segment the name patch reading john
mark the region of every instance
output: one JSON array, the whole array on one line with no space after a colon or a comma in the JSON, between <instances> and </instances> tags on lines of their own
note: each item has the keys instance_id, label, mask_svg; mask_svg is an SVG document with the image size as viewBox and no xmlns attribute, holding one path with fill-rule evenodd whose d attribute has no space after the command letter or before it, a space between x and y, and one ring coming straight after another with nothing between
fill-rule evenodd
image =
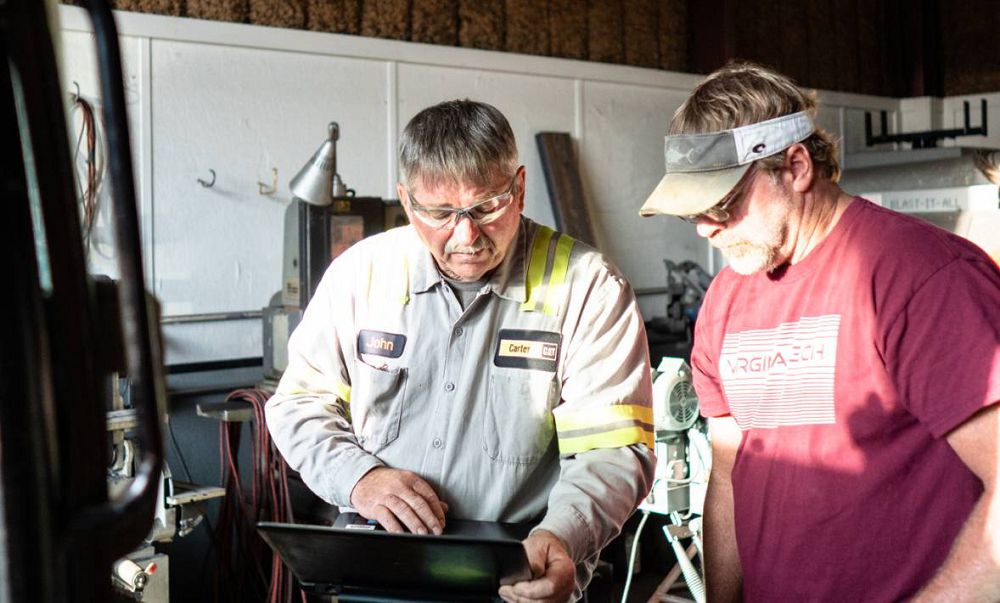
<instances>
[{"instance_id":1,"label":"name patch reading john","mask_svg":"<svg viewBox=\"0 0 1000 603\"><path fill-rule=\"evenodd\" d=\"M360 353L380 356L392 358L398 358L402 355L406 341L406 336L398 334L369 330L361 330L358 335L358 346Z\"/></svg>"},{"instance_id":2,"label":"name patch reading john","mask_svg":"<svg viewBox=\"0 0 1000 603\"><path fill-rule=\"evenodd\" d=\"M494 358L494 364L499 367L503 367L555 371L557 364L561 334L553 332L506 329L501 329L498 335L498 340Z\"/></svg>"}]
</instances>

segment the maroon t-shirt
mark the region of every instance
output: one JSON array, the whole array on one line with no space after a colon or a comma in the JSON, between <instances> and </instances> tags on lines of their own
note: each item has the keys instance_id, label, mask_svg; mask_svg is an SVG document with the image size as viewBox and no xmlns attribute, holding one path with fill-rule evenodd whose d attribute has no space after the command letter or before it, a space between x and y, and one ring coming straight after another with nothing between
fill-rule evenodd
<instances>
[{"instance_id":1,"label":"maroon t-shirt","mask_svg":"<svg viewBox=\"0 0 1000 603\"><path fill-rule=\"evenodd\" d=\"M747 601L897 601L917 591L937 570L982 491L982 485L942 437L980 409L1000 400L1000 269L974 244L918 219L898 214L856 197L828 237L802 261L769 274L741 276L727 268L714 279L699 315L692 363L703 414L710 417L732 415L744 433L733 470L737 542L744 575L744 594Z\"/></svg>"}]
</instances>

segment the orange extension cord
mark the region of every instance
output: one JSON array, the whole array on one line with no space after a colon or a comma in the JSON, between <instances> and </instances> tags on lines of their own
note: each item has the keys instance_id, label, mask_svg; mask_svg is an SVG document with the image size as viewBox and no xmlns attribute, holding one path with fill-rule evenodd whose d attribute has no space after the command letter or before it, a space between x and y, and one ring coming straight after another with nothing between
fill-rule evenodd
<instances>
[{"instance_id":1,"label":"orange extension cord","mask_svg":"<svg viewBox=\"0 0 1000 603\"><path fill-rule=\"evenodd\" d=\"M226 401L242 401L252 405L255 417L252 424L251 451L252 466L249 492L245 492L240 477L238 456L242 424L237 422L220 422L220 458L221 480L226 492L219 514L215 537L218 573L214 585L215 601L266 601L270 603L290 603L297 592L304 603L305 595L297 586L291 573L256 533L257 521L293 522L287 477L287 465L270 440L263 409L270 394L260 389L241 389L228 394ZM264 570L269 565L269 576Z\"/></svg>"}]
</instances>

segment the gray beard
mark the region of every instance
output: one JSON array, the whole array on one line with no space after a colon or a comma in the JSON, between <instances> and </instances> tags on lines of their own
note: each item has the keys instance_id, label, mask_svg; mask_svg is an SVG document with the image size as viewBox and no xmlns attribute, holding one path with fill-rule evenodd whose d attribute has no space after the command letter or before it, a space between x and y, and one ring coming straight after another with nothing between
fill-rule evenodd
<instances>
[{"instance_id":1,"label":"gray beard","mask_svg":"<svg viewBox=\"0 0 1000 603\"><path fill-rule=\"evenodd\" d=\"M759 272L770 272L778 266L778 259L776 250L768 246L747 244L722 249L721 251L732 269L740 275L749 275Z\"/></svg>"}]
</instances>

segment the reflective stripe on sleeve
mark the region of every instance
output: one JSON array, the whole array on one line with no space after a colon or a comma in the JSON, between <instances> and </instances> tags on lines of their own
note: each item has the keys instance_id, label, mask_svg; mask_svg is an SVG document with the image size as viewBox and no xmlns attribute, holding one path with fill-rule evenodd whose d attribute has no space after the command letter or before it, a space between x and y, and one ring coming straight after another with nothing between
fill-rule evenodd
<instances>
[{"instance_id":1,"label":"reflective stripe on sleeve","mask_svg":"<svg viewBox=\"0 0 1000 603\"><path fill-rule=\"evenodd\" d=\"M560 235L556 245L551 274L548 280L546 296L543 309L543 313L550 315L555 315L561 299L565 297L564 284L569 264L569 260L574 241L570 236Z\"/></svg>"},{"instance_id":2,"label":"reflective stripe on sleeve","mask_svg":"<svg viewBox=\"0 0 1000 603\"><path fill-rule=\"evenodd\" d=\"M345 384L338 380L337 380L335 384L336 392L337 396L345 402L350 404L351 398L351 388L349 385Z\"/></svg>"},{"instance_id":3,"label":"reflective stripe on sleeve","mask_svg":"<svg viewBox=\"0 0 1000 603\"><path fill-rule=\"evenodd\" d=\"M554 230L544 227L539 227L533 240L525 278L526 300L521 307L522 311L530 312L540 310L546 314L553 315L557 314L561 300L565 297L564 286L574 239L561 233L553 243Z\"/></svg>"},{"instance_id":4,"label":"reflective stripe on sleeve","mask_svg":"<svg viewBox=\"0 0 1000 603\"><path fill-rule=\"evenodd\" d=\"M528 260L528 265L525 278L526 300L521 307L522 311L534 311L541 298L543 281L547 262L549 243L553 234L553 230L546 227L539 227L534 238Z\"/></svg>"},{"instance_id":5,"label":"reflective stripe on sleeve","mask_svg":"<svg viewBox=\"0 0 1000 603\"><path fill-rule=\"evenodd\" d=\"M351 387L338 379L331 379L311 367L307 367L307 374L302 376L290 374L291 368L286 370L276 390L276 394L284 396L293 396L332 392L340 399L349 404L351 395Z\"/></svg>"},{"instance_id":6,"label":"reflective stripe on sleeve","mask_svg":"<svg viewBox=\"0 0 1000 603\"><path fill-rule=\"evenodd\" d=\"M651 450L654 442L653 410L647 406L622 404L584 410L576 412L555 412L555 420L561 455L575 454L598 448L616 448L643 442Z\"/></svg>"},{"instance_id":7,"label":"reflective stripe on sleeve","mask_svg":"<svg viewBox=\"0 0 1000 603\"><path fill-rule=\"evenodd\" d=\"M394 297L399 301L400 305L406 306L410 299L409 295L410 281L409 258L404 256L400 265L395 268L388 269L384 266L376 266L374 262L368 263L368 270L365 300L370 304L381 296L385 296L390 299ZM399 279L394 285L392 279L398 275ZM393 287L397 290L392 291Z\"/></svg>"},{"instance_id":8,"label":"reflective stripe on sleeve","mask_svg":"<svg viewBox=\"0 0 1000 603\"><path fill-rule=\"evenodd\" d=\"M402 286L401 305L407 305L409 301L409 266L408 257L404 256L403 259L403 273Z\"/></svg>"}]
</instances>

